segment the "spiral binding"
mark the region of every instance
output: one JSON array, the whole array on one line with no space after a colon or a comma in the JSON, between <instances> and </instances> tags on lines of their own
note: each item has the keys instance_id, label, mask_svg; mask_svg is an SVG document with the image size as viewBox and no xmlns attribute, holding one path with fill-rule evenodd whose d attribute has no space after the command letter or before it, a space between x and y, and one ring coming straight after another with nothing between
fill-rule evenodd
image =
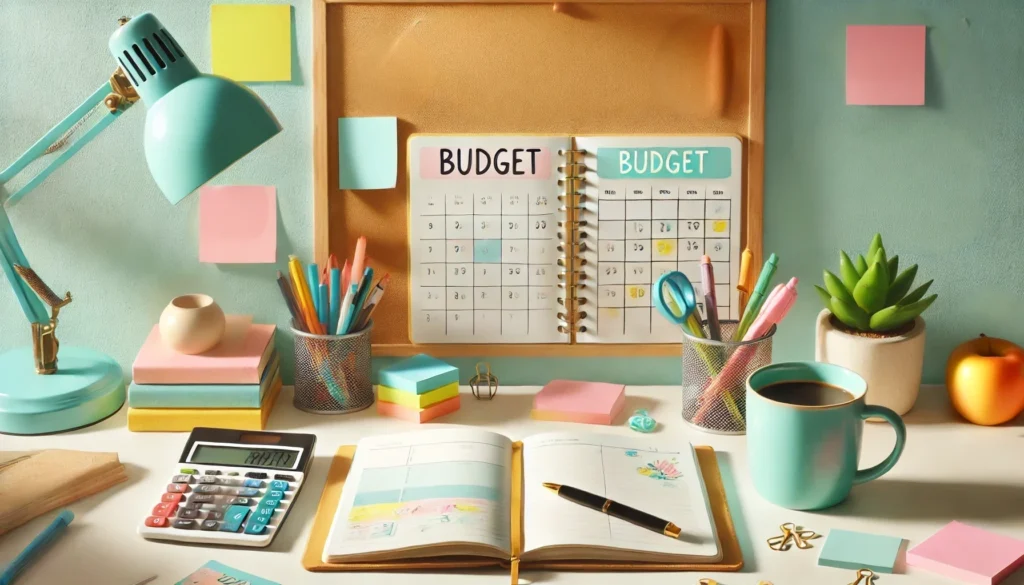
<instances>
[{"instance_id":1,"label":"spiral binding","mask_svg":"<svg viewBox=\"0 0 1024 585\"><path fill-rule=\"evenodd\" d=\"M566 309L556 314L560 322L558 332L573 335L587 331L586 327L579 324L587 315L586 311L581 311L580 307L586 304L586 299L578 294L587 287L586 261L578 255L587 250L586 233L579 230L587 225L587 221L578 219L587 197L581 190L585 180L585 174L588 169L581 159L588 153L583 149L559 150L560 155L565 156L566 162L557 168L564 176L557 183L564 188L558 199L562 204L558 209L566 214L566 219L558 223L558 237L560 241L558 251L562 253L557 265L563 269L558 274L558 287L566 291L566 295L558 297L557 302Z\"/></svg>"}]
</instances>

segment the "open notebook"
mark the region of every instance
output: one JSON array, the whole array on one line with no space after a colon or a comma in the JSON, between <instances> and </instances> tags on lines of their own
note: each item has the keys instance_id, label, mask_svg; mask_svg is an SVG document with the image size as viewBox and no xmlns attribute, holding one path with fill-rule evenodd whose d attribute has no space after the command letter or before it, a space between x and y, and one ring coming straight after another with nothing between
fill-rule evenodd
<instances>
[{"instance_id":1,"label":"open notebook","mask_svg":"<svg viewBox=\"0 0 1024 585\"><path fill-rule=\"evenodd\" d=\"M706 253L714 262L719 316L723 319L739 318L737 283L742 222L742 141L736 136L611 136L413 135L409 141L410 272L411 338L414 343L679 343L678 327L663 319L651 305L651 286L662 273L679 270L690 277L701 300L699 260Z\"/></svg>"},{"instance_id":2,"label":"open notebook","mask_svg":"<svg viewBox=\"0 0 1024 585\"><path fill-rule=\"evenodd\" d=\"M321 558L326 563L368 563L442 557L519 558L524 562L596 560L631 563L712 563L722 559L722 550L694 450L690 444L585 433L549 433L529 437L522 441L522 486L513 482L514 443L503 435L476 429L442 429L368 438L360 441ZM564 500L542 487L542 482L553 482L580 488L635 507L683 527L683 535L675 540Z\"/></svg>"}]
</instances>

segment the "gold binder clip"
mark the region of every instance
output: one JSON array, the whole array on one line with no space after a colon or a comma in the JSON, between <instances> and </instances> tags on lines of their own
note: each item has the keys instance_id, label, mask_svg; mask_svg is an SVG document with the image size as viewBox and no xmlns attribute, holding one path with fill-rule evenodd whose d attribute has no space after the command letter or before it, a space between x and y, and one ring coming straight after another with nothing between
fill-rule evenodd
<instances>
[{"instance_id":1,"label":"gold binder clip","mask_svg":"<svg viewBox=\"0 0 1024 585\"><path fill-rule=\"evenodd\" d=\"M475 368L475 375L470 379L469 383L474 397L479 400L491 400L495 396L498 389L498 378L491 372L489 364L485 362L479 362ZM487 390L486 396L481 393L481 387L486 384ZM485 371L481 373L481 366L485 367Z\"/></svg>"},{"instance_id":2,"label":"gold binder clip","mask_svg":"<svg viewBox=\"0 0 1024 585\"><path fill-rule=\"evenodd\" d=\"M872 570L868 569L859 569L857 572L857 579L848 585L873 585L875 575Z\"/></svg>"},{"instance_id":3,"label":"gold binder clip","mask_svg":"<svg viewBox=\"0 0 1024 585\"><path fill-rule=\"evenodd\" d=\"M802 529L790 521L779 526L782 534L767 539L767 543L772 550L781 551L786 551L790 549L795 542L798 549L808 549L814 546L807 541L820 537L816 532Z\"/></svg>"}]
</instances>

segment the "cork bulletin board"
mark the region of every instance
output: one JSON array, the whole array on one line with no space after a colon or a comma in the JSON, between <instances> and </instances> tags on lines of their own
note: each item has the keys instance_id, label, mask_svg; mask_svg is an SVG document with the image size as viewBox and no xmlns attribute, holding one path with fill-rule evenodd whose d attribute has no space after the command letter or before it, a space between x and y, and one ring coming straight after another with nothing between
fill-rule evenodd
<instances>
[{"instance_id":1,"label":"cork bulletin board","mask_svg":"<svg viewBox=\"0 0 1024 585\"><path fill-rule=\"evenodd\" d=\"M687 134L740 136L744 149L742 246L752 249L754 266L760 266L762 240L765 35L765 0L666 0L646 2L581 1L573 3L542 3L517 1L437 2L314 0L314 236L316 260L322 264L330 253L350 257L356 238L365 234L372 267L391 274L390 288L374 318L374 355L511 356L679 355L678 344L513 344L490 345L448 344L416 345L410 342L408 177L406 172L407 144L410 134L657 135ZM397 116L399 175L394 189L359 191L339 190L337 118L349 116Z\"/></svg>"}]
</instances>

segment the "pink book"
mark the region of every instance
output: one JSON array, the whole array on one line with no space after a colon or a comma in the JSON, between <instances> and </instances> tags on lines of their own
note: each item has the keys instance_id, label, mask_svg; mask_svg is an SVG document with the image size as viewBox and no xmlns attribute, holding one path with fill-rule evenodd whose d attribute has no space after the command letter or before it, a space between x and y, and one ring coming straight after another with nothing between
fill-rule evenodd
<instances>
[{"instance_id":1,"label":"pink book","mask_svg":"<svg viewBox=\"0 0 1024 585\"><path fill-rule=\"evenodd\" d=\"M552 380L535 397L531 418L539 420L560 421L610 425L622 410L625 402L624 385L566 380Z\"/></svg>"},{"instance_id":2,"label":"pink book","mask_svg":"<svg viewBox=\"0 0 1024 585\"><path fill-rule=\"evenodd\" d=\"M994 533L955 521L948 524L932 536L907 551L907 565L916 566L959 581L981 585L993 585L1002 581L1024 563L1024 541Z\"/></svg>"},{"instance_id":3,"label":"pink book","mask_svg":"<svg viewBox=\"0 0 1024 585\"><path fill-rule=\"evenodd\" d=\"M133 365L133 379L136 384L258 384L273 350L274 325L251 324L251 317L229 314L224 336L219 344L209 351L195 355L180 354L165 346L160 337L158 325L153 327Z\"/></svg>"}]
</instances>

